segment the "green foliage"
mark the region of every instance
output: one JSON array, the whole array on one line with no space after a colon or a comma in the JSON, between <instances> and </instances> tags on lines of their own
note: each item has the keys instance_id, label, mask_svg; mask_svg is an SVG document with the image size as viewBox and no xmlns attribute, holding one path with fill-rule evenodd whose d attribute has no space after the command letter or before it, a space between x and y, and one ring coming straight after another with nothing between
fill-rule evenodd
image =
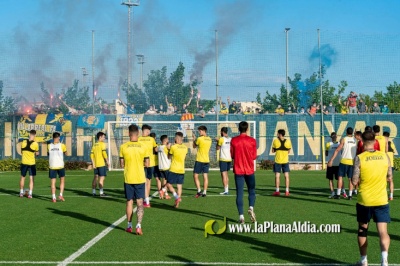
<instances>
[{"instance_id":1,"label":"green foliage","mask_svg":"<svg viewBox=\"0 0 400 266\"><path fill-rule=\"evenodd\" d=\"M126 79L125 81L121 87L123 92L125 92L128 104L134 104L137 111L137 113L145 113L148 109L148 99L146 93L140 89L136 83L133 84L133 86L127 83Z\"/></svg>"},{"instance_id":2,"label":"green foliage","mask_svg":"<svg viewBox=\"0 0 400 266\"><path fill-rule=\"evenodd\" d=\"M395 157L393 162L394 166L394 168L396 171L400 170L400 159L399 157Z\"/></svg>"},{"instance_id":3,"label":"green foliage","mask_svg":"<svg viewBox=\"0 0 400 266\"><path fill-rule=\"evenodd\" d=\"M273 169L274 161L272 160L261 160L259 164L259 168L263 170L269 170Z\"/></svg>"},{"instance_id":4,"label":"green foliage","mask_svg":"<svg viewBox=\"0 0 400 266\"><path fill-rule=\"evenodd\" d=\"M0 80L0 114L2 115L6 115L14 113L16 111L16 107L15 100L10 96L4 96L3 93L3 81Z\"/></svg>"},{"instance_id":5,"label":"green foliage","mask_svg":"<svg viewBox=\"0 0 400 266\"><path fill-rule=\"evenodd\" d=\"M91 99L89 95L89 87L79 87L79 82L78 80L74 80L73 85L65 90L64 89L62 90L63 96L64 94L63 99L66 103L68 105L76 109L80 108L84 110L85 112L90 113L92 112L92 106ZM67 112L66 107L62 105L64 112Z\"/></svg>"},{"instance_id":6,"label":"green foliage","mask_svg":"<svg viewBox=\"0 0 400 266\"><path fill-rule=\"evenodd\" d=\"M6 158L6 159L0 161L0 171L20 171L21 160L19 159ZM65 163L65 169L68 170L75 170L86 169L87 167L87 162L81 161L68 161L66 162ZM39 171L48 171L49 169L49 163L48 159L43 158L39 158L37 159L36 160L36 169Z\"/></svg>"}]
</instances>

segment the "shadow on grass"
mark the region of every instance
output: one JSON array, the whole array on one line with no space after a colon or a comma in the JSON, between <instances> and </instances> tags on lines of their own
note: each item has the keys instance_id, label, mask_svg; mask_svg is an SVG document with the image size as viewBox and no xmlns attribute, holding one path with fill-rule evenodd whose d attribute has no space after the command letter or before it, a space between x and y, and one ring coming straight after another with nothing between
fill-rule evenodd
<instances>
[{"instance_id":1,"label":"shadow on grass","mask_svg":"<svg viewBox=\"0 0 400 266\"><path fill-rule=\"evenodd\" d=\"M353 205L349 203L352 201L347 201L347 203L342 203L341 200L328 199L324 200L319 200L314 197L305 198L303 197L297 197L292 194L289 194L291 195L287 197L283 195L284 196L275 197L276 198L282 198L282 200L294 200L312 202L316 203L316 202L320 203L336 205L349 206ZM275 196L269 195L272 197L274 197Z\"/></svg>"},{"instance_id":2,"label":"shadow on grass","mask_svg":"<svg viewBox=\"0 0 400 266\"><path fill-rule=\"evenodd\" d=\"M341 227L341 231L353 234L355 237L357 234L358 228L358 224L356 221L354 224L354 228L350 228L352 229ZM379 234L376 232L368 230L368 237L374 237L378 239L376 241L380 242L379 241ZM390 225L389 223L388 229L391 240L393 240L400 241L400 236L391 234L390 231ZM374 227L375 229L376 225L373 221L372 223L369 223L369 228Z\"/></svg>"},{"instance_id":3,"label":"shadow on grass","mask_svg":"<svg viewBox=\"0 0 400 266\"><path fill-rule=\"evenodd\" d=\"M180 256L174 255L168 255L166 256L174 260L175 261L179 262L183 262L188 265L199 265L201 264L197 264L191 260L184 258ZM203 263L202 265L204 265Z\"/></svg>"},{"instance_id":4,"label":"shadow on grass","mask_svg":"<svg viewBox=\"0 0 400 266\"><path fill-rule=\"evenodd\" d=\"M11 190L3 188L0 188L0 193L2 193L17 197L19 197L19 190ZM37 199L45 201L51 201L51 195L47 196L49 197L43 196L38 195L33 192L32 195L33 199ZM26 198L25 194L24 197L25 198Z\"/></svg>"},{"instance_id":5,"label":"shadow on grass","mask_svg":"<svg viewBox=\"0 0 400 266\"><path fill-rule=\"evenodd\" d=\"M336 263L340 264L344 263L333 258L328 258L310 252L277 244L271 243L267 241L262 241L256 238L243 234L239 234L223 233L225 234L211 236L225 240L230 241L239 241L252 246L248 248L267 254L273 258L288 262L295 263L317 264L321 265L328 264L334 264ZM204 232L204 228L200 228L190 227L192 229ZM244 248L241 252L247 252Z\"/></svg>"},{"instance_id":6,"label":"shadow on grass","mask_svg":"<svg viewBox=\"0 0 400 266\"><path fill-rule=\"evenodd\" d=\"M116 196L113 192L113 194L110 194L108 190L106 189L103 191L108 195L107 197L93 196L91 192L89 192L77 189L66 188L63 190L68 191L73 193L76 195L86 197L91 197L97 199L110 201L119 202L126 202L126 201L122 196L121 198L121 193L118 193Z\"/></svg>"},{"instance_id":7,"label":"shadow on grass","mask_svg":"<svg viewBox=\"0 0 400 266\"><path fill-rule=\"evenodd\" d=\"M74 218L83 221L95 224L99 224L104 226L105 227L109 227L111 224L108 222L92 217L85 215L87 214L77 213L79 212L65 211L61 210L52 208L46 208L49 210L53 213L59 215ZM122 230L124 231L125 229L121 227L117 226L116 225L115 229Z\"/></svg>"}]
</instances>

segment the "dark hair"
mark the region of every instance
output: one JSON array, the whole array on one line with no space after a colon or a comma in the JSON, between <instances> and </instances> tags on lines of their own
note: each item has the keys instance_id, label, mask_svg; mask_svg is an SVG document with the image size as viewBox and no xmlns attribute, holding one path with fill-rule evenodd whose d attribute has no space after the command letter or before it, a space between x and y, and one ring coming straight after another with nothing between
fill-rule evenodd
<instances>
[{"instance_id":1,"label":"dark hair","mask_svg":"<svg viewBox=\"0 0 400 266\"><path fill-rule=\"evenodd\" d=\"M283 129L279 129L278 131L278 135L279 134L283 136L285 136L285 130Z\"/></svg>"},{"instance_id":2,"label":"dark hair","mask_svg":"<svg viewBox=\"0 0 400 266\"><path fill-rule=\"evenodd\" d=\"M160 138L161 142L165 139L169 138L168 137L167 135L162 135Z\"/></svg>"},{"instance_id":3,"label":"dark hair","mask_svg":"<svg viewBox=\"0 0 400 266\"><path fill-rule=\"evenodd\" d=\"M372 127L370 126L366 126L364 130L365 131L372 131Z\"/></svg>"},{"instance_id":4,"label":"dark hair","mask_svg":"<svg viewBox=\"0 0 400 266\"><path fill-rule=\"evenodd\" d=\"M367 131L362 134L362 139L364 143L367 142L371 142L375 140L375 135L374 133L370 131Z\"/></svg>"},{"instance_id":5,"label":"dark hair","mask_svg":"<svg viewBox=\"0 0 400 266\"><path fill-rule=\"evenodd\" d=\"M138 133L139 131L139 129L137 125L132 125L134 124L131 125L128 127L129 133Z\"/></svg>"},{"instance_id":6,"label":"dark hair","mask_svg":"<svg viewBox=\"0 0 400 266\"><path fill-rule=\"evenodd\" d=\"M355 134L357 136L362 136L362 132L360 131L356 131Z\"/></svg>"},{"instance_id":7,"label":"dark hair","mask_svg":"<svg viewBox=\"0 0 400 266\"><path fill-rule=\"evenodd\" d=\"M228 128L226 127L222 127L221 129L221 133L222 132L226 134L228 133Z\"/></svg>"},{"instance_id":8,"label":"dark hair","mask_svg":"<svg viewBox=\"0 0 400 266\"><path fill-rule=\"evenodd\" d=\"M178 132L175 133L175 136L178 136L183 138L183 133L178 131Z\"/></svg>"},{"instance_id":9,"label":"dark hair","mask_svg":"<svg viewBox=\"0 0 400 266\"><path fill-rule=\"evenodd\" d=\"M388 131L384 131L386 132L383 132L383 136L388 137L390 137L390 133Z\"/></svg>"},{"instance_id":10,"label":"dark hair","mask_svg":"<svg viewBox=\"0 0 400 266\"><path fill-rule=\"evenodd\" d=\"M201 130L207 132L207 127L203 125L202 125L198 127L198 130Z\"/></svg>"},{"instance_id":11,"label":"dark hair","mask_svg":"<svg viewBox=\"0 0 400 266\"><path fill-rule=\"evenodd\" d=\"M148 135L150 135L150 137L156 138L156 133L152 132Z\"/></svg>"},{"instance_id":12,"label":"dark hair","mask_svg":"<svg viewBox=\"0 0 400 266\"><path fill-rule=\"evenodd\" d=\"M53 138L57 138L60 137L60 133L58 132L54 132L53 134Z\"/></svg>"},{"instance_id":13,"label":"dark hair","mask_svg":"<svg viewBox=\"0 0 400 266\"><path fill-rule=\"evenodd\" d=\"M375 125L371 128L373 128L373 132L378 133L380 132L380 126L379 125Z\"/></svg>"},{"instance_id":14,"label":"dark hair","mask_svg":"<svg viewBox=\"0 0 400 266\"><path fill-rule=\"evenodd\" d=\"M153 128L149 125L145 124L143 125L142 126L142 131L146 129L150 130Z\"/></svg>"},{"instance_id":15,"label":"dark hair","mask_svg":"<svg viewBox=\"0 0 400 266\"><path fill-rule=\"evenodd\" d=\"M330 137L337 136L337 133L336 132L332 132L330 135Z\"/></svg>"},{"instance_id":16,"label":"dark hair","mask_svg":"<svg viewBox=\"0 0 400 266\"><path fill-rule=\"evenodd\" d=\"M243 121L239 123L239 131L240 133L244 133L247 132L248 128L248 123L245 121Z\"/></svg>"},{"instance_id":17,"label":"dark hair","mask_svg":"<svg viewBox=\"0 0 400 266\"><path fill-rule=\"evenodd\" d=\"M97 140L98 139L101 137L106 135L106 134L102 132L98 132L96 136Z\"/></svg>"},{"instance_id":18,"label":"dark hair","mask_svg":"<svg viewBox=\"0 0 400 266\"><path fill-rule=\"evenodd\" d=\"M347 135L352 135L354 131L352 127L348 127L346 130Z\"/></svg>"},{"instance_id":19,"label":"dark hair","mask_svg":"<svg viewBox=\"0 0 400 266\"><path fill-rule=\"evenodd\" d=\"M30 130L30 132L29 133L33 135L36 135L36 130Z\"/></svg>"}]
</instances>

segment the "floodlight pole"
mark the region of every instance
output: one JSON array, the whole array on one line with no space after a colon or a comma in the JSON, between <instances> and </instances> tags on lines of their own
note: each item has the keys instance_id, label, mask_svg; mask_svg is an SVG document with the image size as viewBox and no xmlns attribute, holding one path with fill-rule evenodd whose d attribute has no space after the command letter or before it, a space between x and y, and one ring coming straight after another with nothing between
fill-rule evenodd
<instances>
[{"instance_id":1,"label":"floodlight pole","mask_svg":"<svg viewBox=\"0 0 400 266\"><path fill-rule=\"evenodd\" d=\"M94 30L92 30L92 114L95 114L95 83L94 78L95 74L94 59Z\"/></svg>"},{"instance_id":2,"label":"floodlight pole","mask_svg":"<svg viewBox=\"0 0 400 266\"><path fill-rule=\"evenodd\" d=\"M215 51L216 69L215 73L216 77L216 121L219 121L219 113L218 98L219 94L218 89L218 30L215 30Z\"/></svg>"},{"instance_id":3,"label":"floodlight pole","mask_svg":"<svg viewBox=\"0 0 400 266\"><path fill-rule=\"evenodd\" d=\"M140 83L140 89L143 90L143 64L145 63L144 59L144 55L138 54L140 55L136 55L138 59L138 64L142 65L141 66L141 70Z\"/></svg>"},{"instance_id":4,"label":"floodlight pole","mask_svg":"<svg viewBox=\"0 0 400 266\"><path fill-rule=\"evenodd\" d=\"M325 163L324 140L324 122L323 103L323 98L322 79L322 67L321 60L320 41L320 29L317 29L318 37L318 43L319 63L319 76L320 96L320 105L321 125L321 152L322 168L324 171L325 167Z\"/></svg>"},{"instance_id":5,"label":"floodlight pole","mask_svg":"<svg viewBox=\"0 0 400 266\"><path fill-rule=\"evenodd\" d=\"M128 84L128 88L131 83L131 7L133 6L137 6L140 4L137 2L131 2L131 0L127 0L129 1L122 2L121 5L124 5L128 7L128 33L127 52L127 69L128 75L127 73Z\"/></svg>"},{"instance_id":6,"label":"floodlight pole","mask_svg":"<svg viewBox=\"0 0 400 266\"><path fill-rule=\"evenodd\" d=\"M286 38L286 71L285 84L285 88L287 92L287 99L289 105L289 96L288 79L288 33L290 29L291 28L285 28Z\"/></svg>"}]
</instances>

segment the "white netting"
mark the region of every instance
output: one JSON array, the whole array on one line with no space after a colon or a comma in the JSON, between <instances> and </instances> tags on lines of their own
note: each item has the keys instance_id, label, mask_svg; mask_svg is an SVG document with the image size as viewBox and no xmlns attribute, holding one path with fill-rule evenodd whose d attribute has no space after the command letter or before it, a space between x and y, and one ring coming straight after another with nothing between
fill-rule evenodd
<instances>
[{"instance_id":1,"label":"white netting","mask_svg":"<svg viewBox=\"0 0 400 266\"><path fill-rule=\"evenodd\" d=\"M192 145L193 139L193 131L198 137L197 129L201 124L207 127L207 133L213 140L213 144L210 151L210 169L218 169L218 165L216 157L216 142L215 138L220 136L220 129L223 127L228 127L228 134L232 137L238 135L238 125L241 121L160 121L142 121L136 123L140 127L144 124L152 125L152 130L150 131L156 133L156 141L159 145L161 135L167 135L171 144L173 142L176 131L181 131L184 135L184 143L188 146L189 150L186 160L186 169L192 169L195 161L197 149L193 149ZM107 126L108 148L108 154L110 162L110 170L123 170L119 164L119 148L121 145L129 140L128 127L131 123L124 123L120 121L109 121ZM252 137L256 137L256 121L248 121L250 130L249 133Z\"/></svg>"}]
</instances>

